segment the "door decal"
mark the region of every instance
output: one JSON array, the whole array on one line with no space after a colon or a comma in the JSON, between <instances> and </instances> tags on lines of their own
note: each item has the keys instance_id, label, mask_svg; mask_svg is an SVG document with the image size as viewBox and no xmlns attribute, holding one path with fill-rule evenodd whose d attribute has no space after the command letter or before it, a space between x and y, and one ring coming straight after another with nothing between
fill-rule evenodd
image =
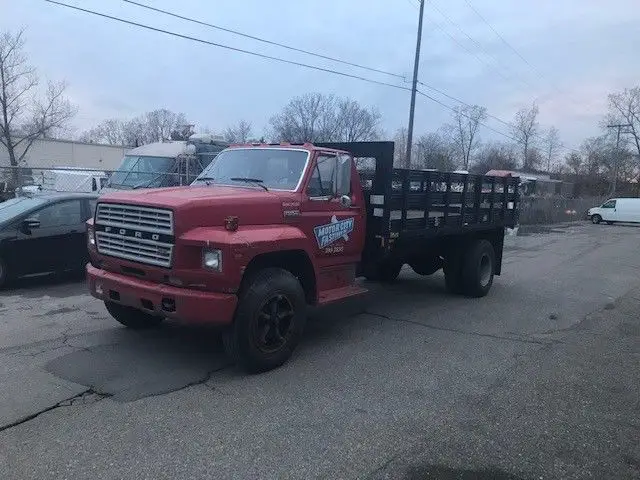
<instances>
[{"instance_id":1,"label":"door decal","mask_svg":"<svg viewBox=\"0 0 640 480\"><path fill-rule=\"evenodd\" d=\"M348 242L349 238L349 234L354 230L354 217L347 218L339 221L335 215L331 219L331 223L323 225L317 226L314 228L314 232L319 248L323 249L341 238Z\"/></svg>"}]
</instances>

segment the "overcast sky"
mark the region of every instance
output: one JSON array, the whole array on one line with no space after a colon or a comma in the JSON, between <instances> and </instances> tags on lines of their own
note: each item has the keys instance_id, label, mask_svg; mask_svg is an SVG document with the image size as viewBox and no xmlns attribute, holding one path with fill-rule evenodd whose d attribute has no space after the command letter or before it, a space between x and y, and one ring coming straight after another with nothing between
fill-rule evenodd
<instances>
[{"instance_id":1,"label":"overcast sky","mask_svg":"<svg viewBox=\"0 0 640 480\"><path fill-rule=\"evenodd\" d=\"M408 121L409 92L295 66L286 65L142 29L35 0L0 0L0 30L12 30L26 25L28 55L43 77L68 81L70 98L80 109L74 124L78 132L111 117L127 118L161 106L182 113L199 126L219 130L243 118L253 123L255 134L262 134L270 117L294 95L317 92L351 97L367 105L376 106L383 115L383 128L390 134ZM574 147L585 137L598 133L598 122L606 109L607 93L640 84L640 64L637 51L640 44L640 9L636 0L433 0L426 3L420 80L467 102L486 106L491 114L510 121L516 110L538 99L542 126L556 125L566 143ZM166 10L316 52L411 77L418 13L415 0L138 0ZM404 80L306 56L159 14L116 0L65 0L71 4L208 40L400 85ZM417 97L416 134L438 128L451 113L423 97ZM520 59L469 7L469 2L527 61ZM422 88L451 106L455 102ZM486 130L481 133L484 139L495 138L496 134ZM504 125L488 120L497 130L506 131ZM438 9L459 26L444 18Z\"/></svg>"}]
</instances>

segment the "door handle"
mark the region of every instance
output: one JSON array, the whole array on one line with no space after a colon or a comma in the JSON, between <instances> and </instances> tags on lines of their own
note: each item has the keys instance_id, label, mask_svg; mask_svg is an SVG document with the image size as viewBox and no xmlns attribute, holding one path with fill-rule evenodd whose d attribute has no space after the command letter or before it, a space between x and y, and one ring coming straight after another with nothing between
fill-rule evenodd
<instances>
[{"instance_id":1,"label":"door handle","mask_svg":"<svg viewBox=\"0 0 640 480\"><path fill-rule=\"evenodd\" d=\"M76 229L73 229L69 230L69 233L78 233L78 230Z\"/></svg>"}]
</instances>

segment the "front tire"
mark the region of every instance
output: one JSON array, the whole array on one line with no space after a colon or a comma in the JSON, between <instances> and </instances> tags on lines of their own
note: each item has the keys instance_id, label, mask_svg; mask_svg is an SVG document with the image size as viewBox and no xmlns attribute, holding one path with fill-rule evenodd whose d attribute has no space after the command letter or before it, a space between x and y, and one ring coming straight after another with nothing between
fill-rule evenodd
<instances>
[{"instance_id":1,"label":"front tire","mask_svg":"<svg viewBox=\"0 0 640 480\"><path fill-rule=\"evenodd\" d=\"M233 325L223 335L223 341L226 352L233 360L250 373L260 373L279 367L289 359L301 339L306 321L306 300L304 291L298 279L288 271L278 268L268 268L257 273L251 280L247 287L241 292Z\"/></svg>"},{"instance_id":2,"label":"front tire","mask_svg":"<svg viewBox=\"0 0 640 480\"><path fill-rule=\"evenodd\" d=\"M486 240L479 240L473 244L465 256L463 265L462 274L463 293L467 296L477 298L486 296L491 288L493 282L495 270L495 252L492 244Z\"/></svg>"},{"instance_id":3,"label":"front tire","mask_svg":"<svg viewBox=\"0 0 640 480\"><path fill-rule=\"evenodd\" d=\"M105 306L110 315L117 321L127 327L136 330L148 329L151 328L156 327L165 319L162 317L153 315L146 313L134 308L122 305L109 301L105 301Z\"/></svg>"},{"instance_id":4,"label":"front tire","mask_svg":"<svg viewBox=\"0 0 640 480\"><path fill-rule=\"evenodd\" d=\"M592 215L591 220L593 224L598 224L602 222L602 218L600 215L596 214L594 215Z\"/></svg>"}]
</instances>

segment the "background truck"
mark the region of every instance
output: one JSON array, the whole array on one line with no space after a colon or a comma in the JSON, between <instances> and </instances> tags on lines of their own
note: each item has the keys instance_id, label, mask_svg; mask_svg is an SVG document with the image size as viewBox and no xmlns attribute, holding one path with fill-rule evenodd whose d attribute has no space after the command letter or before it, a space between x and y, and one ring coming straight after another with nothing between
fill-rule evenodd
<instances>
[{"instance_id":1,"label":"background truck","mask_svg":"<svg viewBox=\"0 0 640 480\"><path fill-rule=\"evenodd\" d=\"M392 282L407 263L420 275L429 275L443 268L448 291L477 298L488 294L495 275L501 275L504 230L517 224L519 195L517 179L393 168L394 142L351 143L304 145L281 144L233 146L219 154L190 187L117 192L100 197L93 220L89 221L88 238L91 261L87 268L90 293L103 301L113 318L131 328L144 328L159 324L166 317L221 325L226 351L250 372L274 369L289 358L303 333L308 305L325 305L366 291L355 279L359 276L382 282Z\"/></svg>"},{"instance_id":2,"label":"background truck","mask_svg":"<svg viewBox=\"0 0 640 480\"><path fill-rule=\"evenodd\" d=\"M105 191L145 188L154 188L187 185L194 181L218 153L228 147L230 143L224 142L221 138L208 134L192 134L187 141L175 141L157 142L145 145L132 149L126 154L117 170L112 174Z\"/></svg>"}]
</instances>

